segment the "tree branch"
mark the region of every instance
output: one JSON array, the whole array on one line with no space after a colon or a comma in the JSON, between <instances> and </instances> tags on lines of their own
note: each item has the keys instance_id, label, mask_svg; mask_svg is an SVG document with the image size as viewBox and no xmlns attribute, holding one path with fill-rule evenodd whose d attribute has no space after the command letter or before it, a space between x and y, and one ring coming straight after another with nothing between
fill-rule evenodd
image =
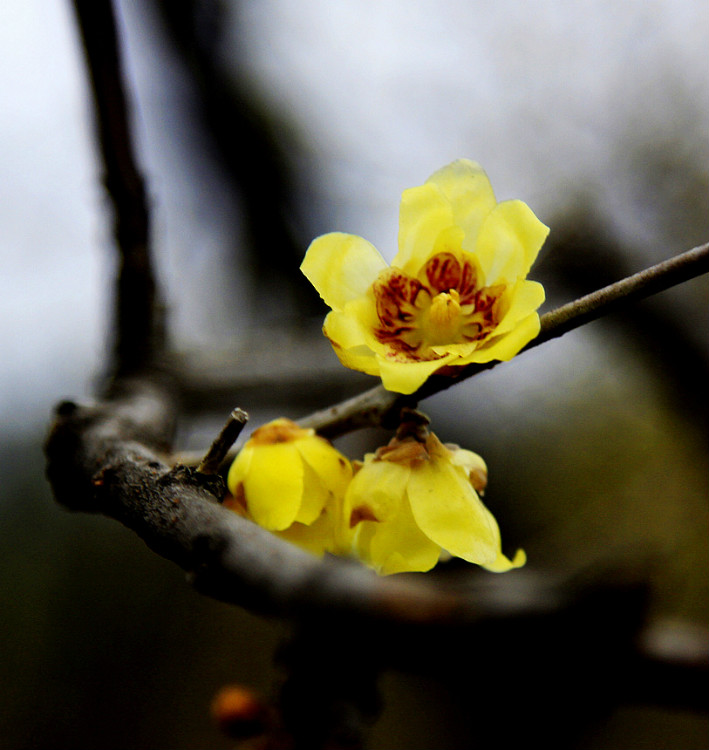
<instances>
[{"instance_id":1,"label":"tree branch","mask_svg":"<svg viewBox=\"0 0 709 750\"><path fill-rule=\"evenodd\" d=\"M215 439L196 470L202 474L216 474L227 453L238 437L242 430L248 420L248 413L236 407L230 414L229 418L220 433Z\"/></svg>"},{"instance_id":2,"label":"tree branch","mask_svg":"<svg viewBox=\"0 0 709 750\"><path fill-rule=\"evenodd\" d=\"M132 374L151 365L164 346L163 324L156 300L156 289L149 249L150 237L149 215L143 178L137 166L131 137L129 107L124 89L121 59L117 39L116 24L110 0L72 0L80 29L91 86L105 185L114 210L114 230L119 256L119 260L114 329L115 333L113 370L117 375Z\"/></svg>"},{"instance_id":3,"label":"tree branch","mask_svg":"<svg viewBox=\"0 0 709 750\"><path fill-rule=\"evenodd\" d=\"M410 622L474 620L483 613L472 601L439 591L420 580L381 579L355 562L337 558L318 559L219 505L225 490L220 475L207 475L183 466L170 467L162 456L171 432L175 408L166 391L143 380L123 380L121 392L100 404L80 406L68 401L60 405L46 444L47 474L57 500L68 509L101 513L117 520L138 534L152 550L183 567L198 590L217 599L241 605L256 612L286 616L346 616Z\"/></svg>"}]
</instances>

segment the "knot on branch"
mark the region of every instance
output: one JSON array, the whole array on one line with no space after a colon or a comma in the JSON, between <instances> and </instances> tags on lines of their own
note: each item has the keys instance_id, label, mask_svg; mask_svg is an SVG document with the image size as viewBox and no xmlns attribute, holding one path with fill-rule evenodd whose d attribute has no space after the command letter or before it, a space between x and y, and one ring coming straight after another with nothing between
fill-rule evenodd
<instances>
[{"instance_id":1,"label":"knot on branch","mask_svg":"<svg viewBox=\"0 0 709 750\"><path fill-rule=\"evenodd\" d=\"M218 474L206 474L194 468L178 464L160 477L157 481L157 487L164 489L170 486L177 486L181 489L188 487L205 490L214 497L217 501L221 502L226 492L226 487L223 478Z\"/></svg>"}]
</instances>

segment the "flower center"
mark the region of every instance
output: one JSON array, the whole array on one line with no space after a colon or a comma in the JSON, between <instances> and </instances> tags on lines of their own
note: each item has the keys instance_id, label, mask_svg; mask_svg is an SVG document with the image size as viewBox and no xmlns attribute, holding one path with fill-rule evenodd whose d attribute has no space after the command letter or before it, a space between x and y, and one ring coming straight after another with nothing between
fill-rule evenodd
<instances>
[{"instance_id":1,"label":"flower center","mask_svg":"<svg viewBox=\"0 0 709 750\"><path fill-rule=\"evenodd\" d=\"M442 292L436 295L431 302L428 312L428 326L426 326L426 339L430 346L448 343L457 339L460 331L462 314L460 302L460 296L457 290L453 289L448 292Z\"/></svg>"},{"instance_id":2,"label":"flower center","mask_svg":"<svg viewBox=\"0 0 709 750\"><path fill-rule=\"evenodd\" d=\"M431 348L486 340L498 323L497 303L504 290L504 286L485 287L480 284L474 260L446 252L433 255L421 269L416 279L392 267L381 274L373 286L379 325L373 332L379 341L389 345L390 356L403 361L431 360L444 356Z\"/></svg>"}]
</instances>

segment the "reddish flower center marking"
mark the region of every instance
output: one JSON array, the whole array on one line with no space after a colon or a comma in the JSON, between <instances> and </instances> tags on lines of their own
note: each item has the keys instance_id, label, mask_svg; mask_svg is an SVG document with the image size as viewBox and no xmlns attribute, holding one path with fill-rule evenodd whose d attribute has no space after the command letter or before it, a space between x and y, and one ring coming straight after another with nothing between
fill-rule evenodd
<instances>
[{"instance_id":1,"label":"reddish flower center marking","mask_svg":"<svg viewBox=\"0 0 709 750\"><path fill-rule=\"evenodd\" d=\"M393 355L405 360L430 360L443 356L433 351L432 347L484 341L498 324L497 303L504 290L503 284L490 287L479 286L477 269L472 261L444 251L431 257L421 269L416 279L395 268L391 268L381 274L373 286L377 312L380 324L374 332L379 341L389 345Z\"/></svg>"},{"instance_id":2,"label":"reddish flower center marking","mask_svg":"<svg viewBox=\"0 0 709 750\"><path fill-rule=\"evenodd\" d=\"M266 445L291 442L306 437L311 433L301 428L296 424L290 420L284 418L262 426L256 429L252 434L250 439L253 444Z\"/></svg>"}]
</instances>

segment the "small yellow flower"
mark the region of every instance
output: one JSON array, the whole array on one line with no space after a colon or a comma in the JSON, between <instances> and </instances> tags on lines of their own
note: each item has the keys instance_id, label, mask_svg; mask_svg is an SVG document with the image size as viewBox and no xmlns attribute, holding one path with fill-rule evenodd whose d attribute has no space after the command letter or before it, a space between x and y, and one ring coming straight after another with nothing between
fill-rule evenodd
<instances>
[{"instance_id":1,"label":"small yellow flower","mask_svg":"<svg viewBox=\"0 0 709 750\"><path fill-rule=\"evenodd\" d=\"M525 565L526 555L519 549L511 562L502 552L500 532L496 520L479 498L487 482L487 468L482 458L473 452L450 445L443 445L435 435L426 431L411 432L408 425L403 425L396 437L386 446L365 457L365 461L355 473L345 496L345 516L355 533L353 547L360 559L382 575L400 572L428 571L442 558L451 555L482 566L493 572L503 572Z\"/></svg>"},{"instance_id":2,"label":"small yellow flower","mask_svg":"<svg viewBox=\"0 0 709 750\"><path fill-rule=\"evenodd\" d=\"M316 435L313 429L303 429L288 419L280 418L255 430L237 456L228 473L227 484L232 496L226 504L232 509L251 519L261 526L316 554L322 555L326 551L341 553L349 550L351 534L342 520L342 504L346 488L352 476L351 463L325 439Z\"/></svg>"},{"instance_id":3,"label":"small yellow flower","mask_svg":"<svg viewBox=\"0 0 709 750\"><path fill-rule=\"evenodd\" d=\"M408 394L414 392L431 374L467 364L510 359L541 330L537 310L545 298L542 285L525 279L549 231L522 201L497 202L486 174L478 164L461 159L434 173L423 185L404 191L401 202L398 253L389 268L375 247L359 236L334 232L317 238L311 244L300 268L332 310L325 319L324 330L344 366L378 376L387 390Z\"/></svg>"}]
</instances>

